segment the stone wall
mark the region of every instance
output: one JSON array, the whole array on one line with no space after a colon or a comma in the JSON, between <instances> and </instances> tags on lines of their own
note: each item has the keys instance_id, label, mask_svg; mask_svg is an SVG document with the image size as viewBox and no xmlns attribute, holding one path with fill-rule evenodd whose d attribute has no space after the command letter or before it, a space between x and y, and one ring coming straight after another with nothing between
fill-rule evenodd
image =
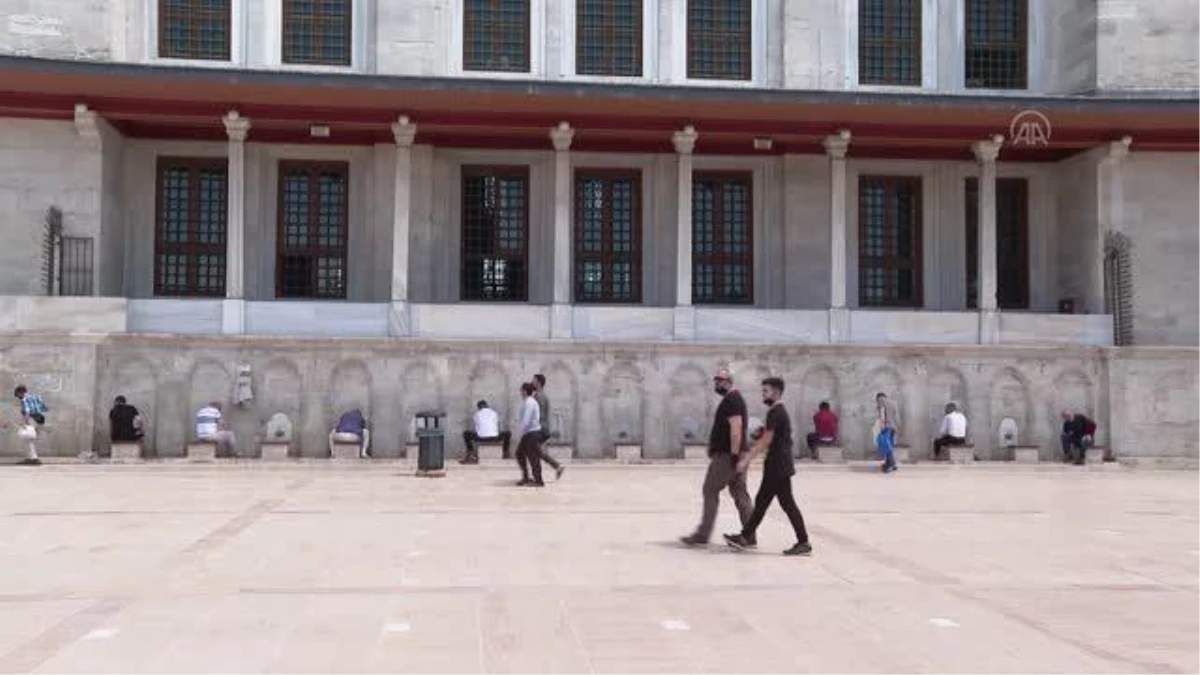
<instances>
[{"instance_id":1,"label":"stone wall","mask_svg":"<svg viewBox=\"0 0 1200 675\"><path fill-rule=\"evenodd\" d=\"M1047 28L1048 55L1046 88L1049 93L1073 94L1090 92L1096 88L1097 44L1097 0L1053 0L1046 3L1048 15Z\"/></svg>"},{"instance_id":2,"label":"stone wall","mask_svg":"<svg viewBox=\"0 0 1200 675\"><path fill-rule=\"evenodd\" d=\"M716 399L710 388L710 372L719 364L731 364L749 401L752 416L763 417L757 382L771 373L784 377L790 385L785 395L801 440L817 402L829 400L842 417L842 432L849 457L869 457L868 430L873 419L873 396L878 390L890 393L899 405L902 442L912 445L915 457L925 457L946 400L961 402L971 422L971 435L983 457L1004 459L995 437L1001 418L1012 417L1021 429L1020 443L1042 446L1045 460L1054 456L1059 425L1057 412L1066 406L1088 411L1100 421L1100 443L1112 440L1118 457L1196 459L1197 352L1193 349L1108 350L1083 348L933 347L917 348L734 346L621 343L454 342L121 336L60 338L21 336L7 338L0 352L0 384L5 392L22 382L43 393L51 409L50 454L70 455L93 444L105 447L106 409L114 395L123 394L147 417L149 442L160 457L182 456L195 410L210 400L229 401L237 365L253 366L256 400L249 408L230 410L242 454L256 453L256 436L272 413L283 411L293 418L303 456L323 456L329 427L344 408L360 407L373 419L379 456L398 456L412 439L411 416L426 407L447 409L450 452L462 450L461 430L468 424L475 400L486 398L513 427L519 383L538 371L548 375L553 427L581 458L611 457L616 441L640 441L649 457L680 457L684 440L706 438ZM5 433L0 441L8 454L17 452L15 435Z\"/></svg>"},{"instance_id":3,"label":"stone wall","mask_svg":"<svg viewBox=\"0 0 1200 675\"><path fill-rule=\"evenodd\" d=\"M42 276L42 236L47 208L55 206L62 210L66 235L99 237L101 230L102 181L100 152L78 136L73 123L0 118L0 235L5 243L0 248L0 294L40 294L46 292Z\"/></svg>"},{"instance_id":4,"label":"stone wall","mask_svg":"<svg viewBox=\"0 0 1200 675\"><path fill-rule=\"evenodd\" d=\"M106 60L115 58L112 35L116 34L120 14L116 8L127 3L97 0L9 0L0 4L0 53L44 58Z\"/></svg>"},{"instance_id":5,"label":"stone wall","mask_svg":"<svg viewBox=\"0 0 1200 675\"><path fill-rule=\"evenodd\" d=\"M1097 87L1101 90L1128 89L1188 89L1195 91L1200 82L1197 53L1200 48L1200 25L1198 0L1155 0L1151 2L1132 2L1128 0L1098 0L1097 72Z\"/></svg>"},{"instance_id":6,"label":"stone wall","mask_svg":"<svg viewBox=\"0 0 1200 675\"><path fill-rule=\"evenodd\" d=\"M1196 258L1200 240L1197 224L1200 220L1200 210L1194 197L1200 176L1195 155L1134 152L1126 160L1123 168L1125 201L1123 231L1133 243L1131 255L1134 293L1134 342L1140 345L1174 345L1193 346L1200 343L1200 319L1198 315L1200 278Z\"/></svg>"}]
</instances>

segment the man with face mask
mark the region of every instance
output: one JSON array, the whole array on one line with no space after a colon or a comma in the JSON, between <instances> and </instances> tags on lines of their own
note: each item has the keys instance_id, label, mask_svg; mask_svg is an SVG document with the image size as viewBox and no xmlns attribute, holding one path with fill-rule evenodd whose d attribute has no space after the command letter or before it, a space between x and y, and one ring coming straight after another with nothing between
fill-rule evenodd
<instances>
[{"instance_id":1,"label":"man with face mask","mask_svg":"<svg viewBox=\"0 0 1200 675\"><path fill-rule=\"evenodd\" d=\"M747 449L746 436L748 412L744 397L734 388L732 375L728 369L720 368L714 377L714 391L723 397L717 409L709 441L710 463L703 486L703 511L702 520L693 534L681 538L682 543L689 546L702 546L708 543L714 527L719 505L719 493L727 488L733 498L743 525L749 519L752 507L746 484L746 469L739 470L738 461Z\"/></svg>"},{"instance_id":2,"label":"man with face mask","mask_svg":"<svg viewBox=\"0 0 1200 675\"><path fill-rule=\"evenodd\" d=\"M786 409L780 401L785 386L782 378L770 377L762 381L763 402L768 409L763 431L750 452L743 455L739 461L739 471L744 472L752 460L763 452L767 452L760 488L755 498L754 511L740 533L724 535L728 545L739 550L756 548L756 531L772 501L778 498L781 507L787 515L797 538L797 543L782 553L789 556L809 556L812 551L803 517L793 497L791 480L795 470L791 421Z\"/></svg>"}]
</instances>

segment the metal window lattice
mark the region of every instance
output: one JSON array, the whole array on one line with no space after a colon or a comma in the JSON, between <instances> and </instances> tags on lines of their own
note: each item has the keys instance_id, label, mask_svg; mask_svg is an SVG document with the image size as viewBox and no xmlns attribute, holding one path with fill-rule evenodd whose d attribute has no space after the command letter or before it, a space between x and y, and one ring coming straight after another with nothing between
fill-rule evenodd
<instances>
[{"instance_id":1,"label":"metal window lattice","mask_svg":"<svg viewBox=\"0 0 1200 675\"><path fill-rule=\"evenodd\" d=\"M529 0L464 0L463 52L463 66L465 70L512 72L528 72L530 68L530 13Z\"/></svg>"},{"instance_id":2,"label":"metal window lattice","mask_svg":"<svg viewBox=\"0 0 1200 675\"><path fill-rule=\"evenodd\" d=\"M751 80L752 33L751 26L751 0L687 0L687 62L688 78L697 79Z\"/></svg>"},{"instance_id":3,"label":"metal window lattice","mask_svg":"<svg viewBox=\"0 0 1200 675\"><path fill-rule=\"evenodd\" d=\"M859 82L863 84L898 85L919 85L921 81L922 50L921 33L921 0L859 0Z\"/></svg>"},{"instance_id":4,"label":"metal window lattice","mask_svg":"<svg viewBox=\"0 0 1200 675\"><path fill-rule=\"evenodd\" d=\"M225 160L162 158L158 163L155 254L155 294L169 296L195 296L217 297L225 295L227 202L227 173Z\"/></svg>"},{"instance_id":5,"label":"metal window lattice","mask_svg":"<svg viewBox=\"0 0 1200 675\"><path fill-rule=\"evenodd\" d=\"M204 60L230 60L230 29L231 25L230 0L159 0L158 9L159 57Z\"/></svg>"},{"instance_id":6,"label":"metal window lattice","mask_svg":"<svg viewBox=\"0 0 1200 675\"><path fill-rule=\"evenodd\" d=\"M1131 260L1131 241L1122 233L1109 233L1106 238L1104 264L1105 304L1107 313L1113 317L1113 343L1118 346L1129 346L1134 344L1134 332L1133 311L1134 293Z\"/></svg>"},{"instance_id":7,"label":"metal window lattice","mask_svg":"<svg viewBox=\"0 0 1200 675\"><path fill-rule=\"evenodd\" d=\"M279 244L277 254L277 297L288 298L345 299L347 283L348 231L348 166L343 163L282 163L280 169Z\"/></svg>"},{"instance_id":8,"label":"metal window lattice","mask_svg":"<svg viewBox=\"0 0 1200 675\"><path fill-rule=\"evenodd\" d=\"M697 304L748 304L753 302L752 197L752 179L748 176L724 176L697 174L693 180L692 226L693 230L692 277L692 301Z\"/></svg>"},{"instance_id":9,"label":"metal window lattice","mask_svg":"<svg viewBox=\"0 0 1200 675\"><path fill-rule=\"evenodd\" d=\"M861 176L859 185L859 304L865 306L918 306L921 301L921 179L914 177L883 177Z\"/></svg>"},{"instance_id":10,"label":"metal window lattice","mask_svg":"<svg viewBox=\"0 0 1200 675\"><path fill-rule=\"evenodd\" d=\"M640 194L640 178L636 175L618 173L579 173L576 178L575 300L579 302L637 303L641 301Z\"/></svg>"},{"instance_id":11,"label":"metal window lattice","mask_svg":"<svg viewBox=\"0 0 1200 675\"><path fill-rule=\"evenodd\" d=\"M581 75L640 76L642 72L642 45L643 31L642 0L576 0L576 72Z\"/></svg>"},{"instance_id":12,"label":"metal window lattice","mask_svg":"<svg viewBox=\"0 0 1200 675\"><path fill-rule=\"evenodd\" d=\"M460 298L465 301L491 300L526 301L528 296L527 270L528 206L528 170L523 167L508 169L464 168L462 183L462 255L460 283Z\"/></svg>"},{"instance_id":13,"label":"metal window lattice","mask_svg":"<svg viewBox=\"0 0 1200 675\"><path fill-rule=\"evenodd\" d=\"M352 0L283 0L283 19L282 58L285 63L330 65L351 65L352 19Z\"/></svg>"},{"instance_id":14,"label":"metal window lattice","mask_svg":"<svg viewBox=\"0 0 1200 675\"><path fill-rule=\"evenodd\" d=\"M1027 85L1027 0L966 0L965 11L966 30L965 49L965 83L968 88L1009 89L1024 89Z\"/></svg>"},{"instance_id":15,"label":"metal window lattice","mask_svg":"<svg viewBox=\"0 0 1200 675\"><path fill-rule=\"evenodd\" d=\"M58 283L59 295L68 296L90 296L94 294L93 239L89 237L75 237L65 236L60 239L58 272L59 278Z\"/></svg>"}]
</instances>

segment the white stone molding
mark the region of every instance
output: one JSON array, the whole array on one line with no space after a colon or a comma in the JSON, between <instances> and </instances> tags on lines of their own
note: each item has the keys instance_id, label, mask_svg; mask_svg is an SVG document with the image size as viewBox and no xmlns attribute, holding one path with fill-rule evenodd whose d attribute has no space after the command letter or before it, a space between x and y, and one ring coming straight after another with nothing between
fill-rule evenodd
<instances>
[{"instance_id":1,"label":"white stone molding","mask_svg":"<svg viewBox=\"0 0 1200 675\"><path fill-rule=\"evenodd\" d=\"M567 121L562 121L548 133L555 151L554 162L553 280L553 304L557 307L565 307L571 302L571 180L570 149L575 132ZM555 338L568 338L573 335L570 322L563 319L566 315L561 309L555 314L560 320L552 322L551 336Z\"/></svg>"},{"instance_id":2,"label":"white stone molding","mask_svg":"<svg viewBox=\"0 0 1200 675\"><path fill-rule=\"evenodd\" d=\"M692 205L693 153L698 136L694 127L690 125L673 134L672 141L678 156L677 189L677 259L676 282L676 307L690 307L692 303Z\"/></svg>"},{"instance_id":3,"label":"white stone molding","mask_svg":"<svg viewBox=\"0 0 1200 675\"><path fill-rule=\"evenodd\" d=\"M98 114L88 108L86 104L80 103L75 105L74 112L74 122L78 135L93 146L98 147L101 142L100 122L102 121Z\"/></svg>"},{"instance_id":4,"label":"white stone molding","mask_svg":"<svg viewBox=\"0 0 1200 675\"><path fill-rule=\"evenodd\" d=\"M391 128L395 143L398 147L411 148L414 143L417 130L417 125L411 121L409 117L401 115L397 119L397 121L391 124Z\"/></svg>"},{"instance_id":5,"label":"white stone molding","mask_svg":"<svg viewBox=\"0 0 1200 675\"><path fill-rule=\"evenodd\" d=\"M244 300L245 294L244 270L245 266L245 142L251 127L250 119L241 116L236 110L231 110L222 118L228 136L227 221L226 298L230 300ZM227 307L223 318L223 332L233 334L244 332L244 312L238 302L236 307Z\"/></svg>"},{"instance_id":6,"label":"white stone molding","mask_svg":"<svg viewBox=\"0 0 1200 675\"><path fill-rule=\"evenodd\" d=\"M845 159L851 140L851 131L842 128L837 135L830 135L822 141L829 159L830 179L830 308L834 310L846 308L846 212L847 208L846 189L847 172ZM831 331L835 326L835 322L831 319Z\"/></svg>"},{"instance_id":7,"label":"white stone molding","mask_svg":"<svg viewBox=\"0 0 1200 675\"><path fill-rule=\"evenodd\" d=\"M391 126L395 144L393 223L393 240L391 286L391 299L393 303L406 303L407 299L411 217L412 167L412 149L417 131L417 125L406 116L400 116Z\"/></svg>"},{"instance_id":8,"label":"white stone molding","mask_svg":"<svg viewBox=\"0 0 1200 675\"><path fill-rule=\"evenodd\" d=\"M973 143L972 150L980 166L980 175L978 181L978 195L977 306L980 313L980 343L993 344L999 342L999 329L996 317L997 305L997 270L996 266L997 246L996 219L996 163L1003 141L1003 136L997 135L990 139Z\"/></svg>"}]
</instances>

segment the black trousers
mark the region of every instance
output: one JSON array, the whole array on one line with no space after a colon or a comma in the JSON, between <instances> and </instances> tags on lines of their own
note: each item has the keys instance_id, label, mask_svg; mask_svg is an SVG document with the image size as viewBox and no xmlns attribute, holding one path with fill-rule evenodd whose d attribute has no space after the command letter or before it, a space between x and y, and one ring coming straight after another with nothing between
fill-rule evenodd
<instances>
[{"instance_id":1,"label":"black trousers","mask_svg":"<svg viewBox=\"0 0 1200 675\"><path fill-rule=\"evenodd\" d=\"M935 440L933 444L933 455L935 459L940 457L943 448L953 446L961 446L966 444L966 439L947 435L943 435Z\"/></svg>"},{"instance_id":2,"label":"black trousers","mask_svg":"<svg viewBox=\"0 0 1200 675\"><path fill-rule=\"evenodd\" d=\"M541 430L524 434L519 441L516 451L516 455L523 479L527 480L531 479L537 483L543 482L541 463L544 457L541 450L542 436Z\"/></svg>"},{"instance_id":3,"label":"black trousers","mask_svg":"<svg viewBox=\"0 0 1200 675\"><path fill-rule=\"evenodd\" d=\"M545 452L545 445L551 437L551 434L547 431L543 429L539 449L541 452L541 460L556 470L560 468L560 463L553 457Z\"/></svg>"},{"instance_id":4,"label":"black trousers","mask_svg":"<svg viewBox=\"0 0 1200 675\"><path fill-rule=\"evenodd\" d=\"M509 431L500 431L498 436L490 437L481 437L474 430L469 430L462 433L467 450L468 456L473 457L478 455L477 444L480 442L489 442L500 441L502 445L502 456L507 459L510 455L510 451L511 435Z\"/></svg>"},{"instance_id":5,"label":"black trousers","mask_svg":"<svg viewBox=\"0 0 1200 675\"><path fill-rule=\"evenodd\" d=\"M756 532L773 500L778 499L781 507L788 517L794 530L798 543L808 543L808 536L803 517L793 496L791 475L765 471L759 489L755 497L754 510L744 526L742 534L746 539L752 542L756 541Z\"/></svg>"}]
</instances>

